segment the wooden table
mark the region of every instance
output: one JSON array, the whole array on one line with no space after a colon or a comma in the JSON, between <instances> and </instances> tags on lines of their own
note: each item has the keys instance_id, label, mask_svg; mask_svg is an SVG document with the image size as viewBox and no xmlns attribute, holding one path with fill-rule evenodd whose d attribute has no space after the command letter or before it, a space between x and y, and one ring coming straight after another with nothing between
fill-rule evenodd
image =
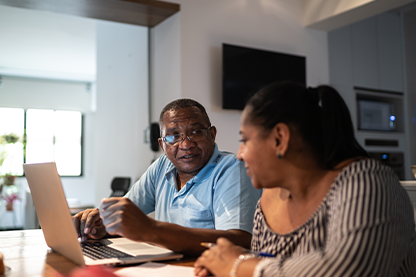
<instances>
[{"instance_id":1,"label":"wooden table","mask_svg":"<svg viewBox=\"0 0 416 277\"><path fill-rule=\"evenodd\" d=\"M44 239L42 230L38 229L34 230L14 231L0 231L0 252L2 252L4 256L4 264L12 269L6 273L5 277L16 277L29 276L34 277L45 276L56 277L57 272L64 275L69 274L69 273L78 266L64 257L57 253L52 251L46 244ZM184 258L186 259L164 262L172 265L193 266L195 259L191 258ZM114 267L113 270L116 271L121 267Z\"/></svg>"}]
</instances>

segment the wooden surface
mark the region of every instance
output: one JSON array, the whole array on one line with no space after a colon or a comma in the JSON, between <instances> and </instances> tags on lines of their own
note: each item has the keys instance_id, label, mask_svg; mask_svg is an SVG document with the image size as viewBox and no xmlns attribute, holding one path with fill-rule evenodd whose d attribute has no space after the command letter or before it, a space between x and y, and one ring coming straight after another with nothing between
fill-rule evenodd
<instances>
[{"instance_id":1,"label":"wooden surface","mask_svg":"<svg viewBox=\"0 0 416 277\"><path fill-rule=\"evenodd\" d=\"M52 251L46 244L43 235L42 230L38 229L36 230L12 231L0 231L0 252L2 252L4 256L4 264L12 270L6 273L5 277L16 277L29 276L33 277L44 276L57 277L57 273L65 275L69 274L74 269L78 266L59 254ZM173 261L165 261L164 263L175 265L192 266L195 259L191 258ZM116 271L123 267L113 267L112 270Z\"/></svg>"},{"instance_id":2,"label":"wooden surface","mask_svg":"<svg viewBox=\"0 0 416 277\"><path fill-rule=\"evenodd\" d=\"M150 27L155 26L180 10L180 5L163 1L147 0L61 0L0 0L0 4L10 6L28 9L40 10L91 18Z\"/></svg>"}]
</instances>

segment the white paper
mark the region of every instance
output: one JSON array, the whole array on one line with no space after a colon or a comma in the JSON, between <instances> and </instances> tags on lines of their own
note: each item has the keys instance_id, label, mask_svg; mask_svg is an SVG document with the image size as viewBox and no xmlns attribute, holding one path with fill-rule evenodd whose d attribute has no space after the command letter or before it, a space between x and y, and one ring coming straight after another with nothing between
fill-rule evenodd
<instances>
[{"instance_id":1,"label":"white paper","mask_svg":"<svg viewBox=\"0 0 416 277\"><path fill-rule=\"evenodd\" d=\"M194 277L194 268L192 267L181 266L171 265L160 263L149 262L141 265L136 266L132 266L121 269L114 272L117 276L124 277L157 277L161 276L166 277L166 276L173 277Z\"/></svg>"},{"instance_id":2,"label":"white paper","mask_svg":"<svg viewBox=\"0 0 416 277\"><path fill-rule=\"evenodd\" d=\"M134 256L143 255L166 255L174 253L171 250L164 248L152 245L142 242L136 242L132 240L125 238L117 238L113 239L106 239L112 243L108 245L108 246Z\"/></svg>"}]
</instances>

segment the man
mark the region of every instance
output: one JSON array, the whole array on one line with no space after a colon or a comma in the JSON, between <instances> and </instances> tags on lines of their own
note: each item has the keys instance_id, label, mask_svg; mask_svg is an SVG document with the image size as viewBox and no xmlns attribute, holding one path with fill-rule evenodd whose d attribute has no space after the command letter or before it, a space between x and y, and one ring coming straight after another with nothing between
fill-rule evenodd
<instances>
[{"instance_id":1,"label":"man","mask_svg":"<svg viewBox=\"0 0 416 277\"><path fill-rule=\"evenodd\" d=\"M161 245L174 251L192 255L199 255L204 249L200 246L200 242L215 242L218 237L225 237L237 244L247 248L250 247L252 225L255 206L262 192L255 190L245 172L244 165L232 154L219 151L215 142L216 128L212 126L204 107L196 101L189 99L179 99L168 104L161 112L159 121L161 129L161 137L158 143L165 153L154 162L124 198L111 198L103 200L100 209L87 210L74 216L74 223L82 240L103 238L106 234L122 236L137 241L142 241ZM145 214L155 211L155 220Z\"/></svg>"}]
</instances>

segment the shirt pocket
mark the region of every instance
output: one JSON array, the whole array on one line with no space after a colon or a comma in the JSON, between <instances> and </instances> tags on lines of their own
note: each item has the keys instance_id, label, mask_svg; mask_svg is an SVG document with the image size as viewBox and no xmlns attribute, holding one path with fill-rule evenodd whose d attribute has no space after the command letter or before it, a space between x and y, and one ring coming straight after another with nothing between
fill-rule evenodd
<instances>
[{"instance_id":1,"label":"shirt pocket","mask_svg":"<svg viewBox=\"0 0 416 277\"><path fill-rule=\"evenodd\" d=\"M185 215L184 222L185 227L196 228L216 229L215 228L214 219L210 210L208 209L202 210L198 210L187 208L184 211Z\"/></svg>"}]
</instances>

